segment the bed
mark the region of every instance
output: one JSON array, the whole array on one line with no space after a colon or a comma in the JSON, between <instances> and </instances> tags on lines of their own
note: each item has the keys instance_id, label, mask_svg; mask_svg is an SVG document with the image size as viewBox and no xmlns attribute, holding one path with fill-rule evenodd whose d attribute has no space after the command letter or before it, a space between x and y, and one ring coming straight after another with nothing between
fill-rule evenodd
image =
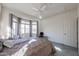
<instances>
[{"instance_id":1,"label":"bed","mask_svg":"<svg viewBox=\"0 0 79 59\"><path fill-rule=\"evenodd\" d=\"M43 56L50 55L54 55L55 51L55 49L51 42L46 38L32 38L31 40L27 40L23 42L17 44L10 48L6 47L5 46L2 52L0 52L0 56Z\"/></svg>"},{"instance_id":2,"label":"bed","mask_svg":"<svg viewBox=\"0 0 79 59\"><path fill-rule=\"evenodd\" d=\"M32 43L28 45L28 48L25 55L32 56L49 56L54 55L56 51L52 43L52 42L49 41L47 37L38 37L40 38L32 39L35 41L31 42Z\"/></svg>"}]
</instances>

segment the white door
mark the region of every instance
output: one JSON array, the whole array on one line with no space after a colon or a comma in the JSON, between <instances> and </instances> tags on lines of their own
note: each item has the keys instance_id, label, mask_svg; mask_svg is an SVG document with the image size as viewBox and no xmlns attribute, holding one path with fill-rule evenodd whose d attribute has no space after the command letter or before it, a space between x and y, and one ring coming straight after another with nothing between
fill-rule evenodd
<instances>
[{"instance_id":1,"label":"white door","mask_svg":"<svg viewBox=\"0 0 79 59\"><path fill-rule=\"evenodd\" d=\"M69 45L67 46L77 47L77 25L76 20L72 19L72 22L71 19L66 19L68 20L64 20L64 34L63 32L64 36L64 44Z\"/></svg>"}]
</instances>

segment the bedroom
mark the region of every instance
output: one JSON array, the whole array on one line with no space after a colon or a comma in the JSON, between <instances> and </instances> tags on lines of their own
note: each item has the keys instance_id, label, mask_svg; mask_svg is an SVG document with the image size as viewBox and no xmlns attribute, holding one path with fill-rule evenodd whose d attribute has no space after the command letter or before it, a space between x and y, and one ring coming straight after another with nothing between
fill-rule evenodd
<instances>
[{"instance_id":1,"label":"bedroom","mask_svg":"<svg viewBox=\"0 0 79 59\"><path fill-rule=\"evenodd\" d=\"M44 36L47 36L49 41L51 41L53 44L54 45L58 46L54 48L57 50L58 48L58 52L57 52L59 56L66 55L72 55L70 56L76 55L77 57L78 53L78 48L79 50L78 46L79 46L78 40L79 42L78 35L78 26L79 10L79 5L76 3L33 3L35 4L31 3L3 3L1 4L0 5L0 39L3 41L7 41L5 40L14 38L15 39L15 43L23 41L24 41L26 40L17 40L19 36L20 39L21 39L22 36L22 39L27 39L27 41L38 36L40 32L44 32ZM9 45L7 46L11 47L14 45ZM22 53L21 51L17 53L21 53L22 56L23 51ZM20 55L20 54L15 53L17 54L14 55ZM5 55L5 53L1 54L4 55ZM26 48L24 51L25 53ZM23 49L25 47L24 45ZM11 44L13 41L10 43ZM7 51L6 49L5 51Z\"/></svg>"}]
</instances>

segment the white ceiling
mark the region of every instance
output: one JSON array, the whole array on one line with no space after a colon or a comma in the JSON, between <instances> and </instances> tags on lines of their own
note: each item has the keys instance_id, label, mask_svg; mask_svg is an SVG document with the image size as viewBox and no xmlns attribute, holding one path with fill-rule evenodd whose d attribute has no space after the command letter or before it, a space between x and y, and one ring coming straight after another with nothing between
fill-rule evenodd
<instances>
[{"instance_id":1,"label":"white ceiling","mask_svg":"<svg viewBox=\"0 0 79 59\"><path fill-rule=\"evenodd\" d=\"M42 17L43 18L50 17L48 16L54 15L61 12L73 9L77 7L77 4L73 3L4 3L3 5L9 8L17 10L27 14L30 15L40 18Z\"/></svg>"}]
</instances>

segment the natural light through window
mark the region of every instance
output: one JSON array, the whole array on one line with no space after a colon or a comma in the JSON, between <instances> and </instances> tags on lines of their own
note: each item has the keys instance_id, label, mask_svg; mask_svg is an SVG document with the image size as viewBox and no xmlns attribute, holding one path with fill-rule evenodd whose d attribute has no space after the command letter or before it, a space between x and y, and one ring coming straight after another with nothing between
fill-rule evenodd
<instances>
[{"instance_id":1,"label":"natural light through window","mask_svg":"<svg viewBox=\"0 0 79 59\"><path fill-rule=\"evenodd\" d=\"M33 42L38 41L35 39L33 39L29 41L28 44L32 43Z\"/></svg>"},{"instance_id":2,"label":"natural light through window","mask_svg":"<svg viewBox=\"0 0 79 59\"><path fill-rule=\"evenodd\" d=\"M56 50L61 52L62 51L61 48L60 48L56 46L55 47Z\"/></svg>"}]
</instances>

